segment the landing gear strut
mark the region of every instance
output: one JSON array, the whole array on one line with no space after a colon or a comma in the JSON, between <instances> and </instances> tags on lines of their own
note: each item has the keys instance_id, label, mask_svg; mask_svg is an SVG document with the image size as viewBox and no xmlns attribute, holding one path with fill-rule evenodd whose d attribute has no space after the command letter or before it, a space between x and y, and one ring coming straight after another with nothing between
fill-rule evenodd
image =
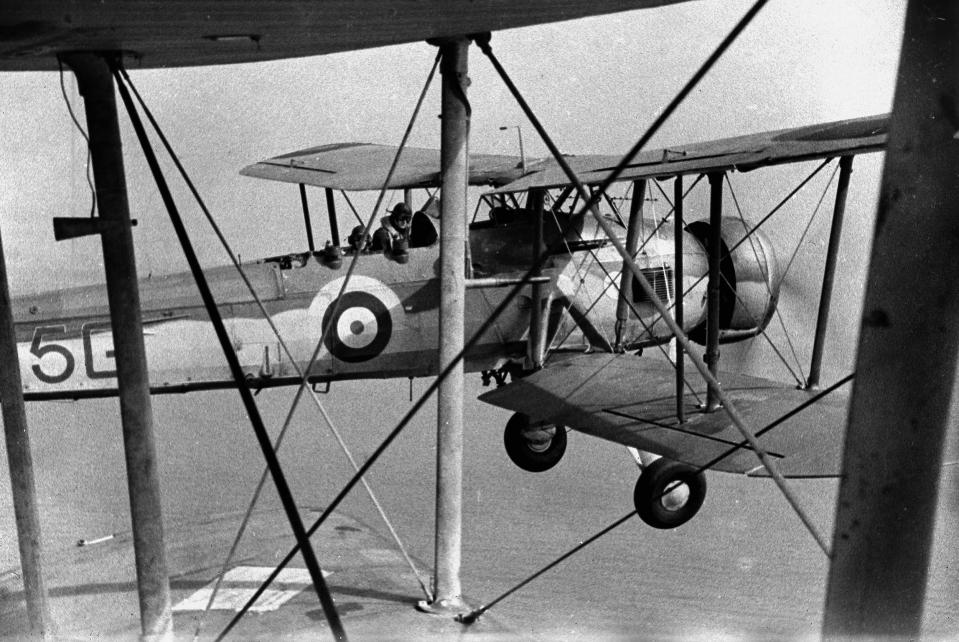
<instances>
[{"instance_id":1,"label":"landing gear strut","mask_svg":"<svg viewBox=\"0 0 959 642\"><path fill-rule=\"evenodd\" d=\"M670 529L682 525L696 514L704 502L707 487L705 475L689 465L665 458L659 458L643 470L634 490L634 502L638 514L646 524L659 529Z\"/></svg>"},{"instance_id":2,"label":"landing gear strut","mask_svg":"<svg viewBox=\"0 0 959 642\"><path fill-rule=\"evenodd\" d=\"M531 424L529 416L522 413L515 413L507 423L504 433L504 443L508 456L518 467L531 472L540 472L550 469L558 463L565 452L567 441L566 428L561 425L546 423Z\"/></svg>"}]
</instances>

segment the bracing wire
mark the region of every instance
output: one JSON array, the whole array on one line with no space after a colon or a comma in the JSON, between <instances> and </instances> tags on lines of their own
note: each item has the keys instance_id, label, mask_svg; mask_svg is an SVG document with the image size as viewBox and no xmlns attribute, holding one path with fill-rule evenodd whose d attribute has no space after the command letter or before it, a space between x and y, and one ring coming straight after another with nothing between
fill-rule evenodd
<instances>
[{"instance_id":1,"label":"bracing wire","mask_svg":"<svg viewBox=\"0 0 959 642\"><path fill-rule=\"evenodd\" d=\"M124 77L166 149L188 186L213 230L278 341L298 376L303 377L303 373L282 336L249 280L229 244L179 159L144 101L124 70ZM402 541L365 478L361 482L398 548L417 579L427 598L431 598L431 593ZM268 471L264 470L257 486L222 569L217 578L207 606L207 610L211 607L218 589L238 546L266 480ZM311 387L310 393L316 407L321 414L335 439L354 471L358 470L358 465L336 426ZM274 450L278 450L287 432L289 423L287 423L274 442ZM200 635L198 626L196 636Z\"/></svg>"},{"instance_id":2,"label":"bracing wire","mask_svg":"<svg viewBox=\"0 0 959 642\"><path fill-rule=\"evenodd\" d=\"M346 191L342 189L340 192L342 196L347 203L351 211L359 224L365 226L364 222L359 215L358 211L354 206Z\"/></svg>"},{"instance_id":3,"label":"bracing wire","mask_svg":"<svg viewBox=\"0 0 959 642\"><path fill-rule=\"evenodd\" d=\"M767 0L757 0L706 61L654 121L643 135L603 181L598 191L586 198L587 193L584 187L492 51L488 33L476 38L476 42L492 64L568 179L583 193L585 202L581 212L590 212L621 255L628 261L628 253L595 207L600 197L613 182L618 181L627 167L728 48L764 6ZM785 479L748 429L744 420L701 358L693 352L688 339L669 314L667 309L646 278L635 265L631 263L630 267L640 285L690 357L695 367L709 383L736 429L750 442L756 455L767 469L782 494L825 554L829 555L828 545L805 512Z\"/></svg>"},{"instance_id":4,"label":"bracing wire","mask_svg":"<svg viewBox=\"0 0 959 642\"><path fill-rule=\"evenodd\" d=\"M526 578L487 603L468 613L457 616L457 620L465 624L471 624L494 606L585 548L628 521L638 513L634 510L613 522ZM756 433L757 438L767 433L807 408L817 403L853 379L853 372L768 424ZM743 440L706 463L689 472L684 478L692 478L710 469L742 449L751 447L747 440ZM661 498L673 490L676 486L671 484L664 489L657 499ZM677 483L683 483L681 478Z\"/></svg>"},{"instance_id":5,"label":"bracing wire","mask_svg":"<svg viewBox=\"0 0 959 642\"><path fill-rule=\"evenodd\" d=\"M735 244L728 250L731 255L746 239L757 231L777 213L824 168L829 164L830 158L820 164L770 210L762 219L746 232L744 238ZM703 275L686 288L683 294L685 296L692 292L694 288L706 279L707 275ZM662 319L662 314L654 320L654 323Z\"/></svg>"},{"instance_id":6,"label":"bracing wire","mask_svg":"<svg viewBox=\"0 0 959 642\"><path fill-rule=\"evenodd\" d=\"M438 53L416 105L409 123L389 169L370 217L365 226L364 235L369 233L412 130L440 61L440 54ZM399 424L376 452L360 468L307 532L308 538L319 527L353 487L359 482L378 457L406 425L412 416L409 412L405 421ZM305 372L309 374L323 346L341 300L358 261L359 251L351 261L339 293L330 305L329 322L325 324ZM298 544L288 557L281 563L220 633L217 639L222 639L249 609L300 548ZM291 419L300 399L303 390L309 383L308 374L303 376L284 423L284 429ZM431 387L424 395L423 402L432 391ZM443 372L448 372L457 361L449 368ZM413 406L418 410L421 404ZM429 591L423 586L428 596Z\"/></svg>"},{"instance_id":7,"label":"bracing wire","mask_svg":"<svg viewBox=\"0 0 959 642\"><path fill-rule=\"evenodd\" d=\"M347 636L314 550L309 544L308 536L281 466L272 447L264 424L227 331L199 262L197 255L181 218L133 100L119 71L120 65L119 60L111 58L108 62L113 77L160 193L202 299L243 403L259 446L270 470L285 513L296 540L304 545L302 553L323 611L334 637L339 640L345 640Z\"/></svg>"},{"instance_id":8,"label":"bracing wire","mask_svg":"<svg viewBox=\"0 0 959 642\"><path fill-rule=\"evenodd\" d=\"M90 217L94 217L96 213L97 200L96 191L91 174L91 159L90 140L87 133L80 123L74 111L65 86L62 60L58 56L59 78L61 92L70 117L86 144L85 176L91 194Z\"/></svg>"}]
</instances>

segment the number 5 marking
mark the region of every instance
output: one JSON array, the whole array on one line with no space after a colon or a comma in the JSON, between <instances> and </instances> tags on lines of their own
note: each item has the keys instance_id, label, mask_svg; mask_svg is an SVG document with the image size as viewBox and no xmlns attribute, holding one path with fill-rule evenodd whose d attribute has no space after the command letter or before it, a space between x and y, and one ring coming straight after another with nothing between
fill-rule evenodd
<instances>
[{"instance_id":1,"label":"number 5 marking","mask_svg":"<svg viewBox=\"0 0 959 642\"><path fill-rule=\"evenodd\" d=\"M71 352L63 345L56 343L51 343L44 346L40 345L45 335L62 334L67 333L64 325L42 326L36 328L33 337L29 352L37 357L38 363L32 366L32 371L41 381L52 384L61 383L69 378L75 369L75 359ZM62 372L52 375L44 372L39 363L44 356L51 353L60 355L66 362Z\"/></svg>"}]
</instances>

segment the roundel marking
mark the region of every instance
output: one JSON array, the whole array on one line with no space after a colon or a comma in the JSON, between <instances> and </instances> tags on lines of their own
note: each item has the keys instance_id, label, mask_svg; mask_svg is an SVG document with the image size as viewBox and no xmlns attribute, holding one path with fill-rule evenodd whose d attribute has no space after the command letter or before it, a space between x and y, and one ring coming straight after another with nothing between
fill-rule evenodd
<instances>
[{"instance_id":1,"label":"roundel marking","mask_svg":"<svg viewBox=\"0 0 959 642\"><path fill-rule=\"evenodd\" d=\"M380 354L388 344L392 334L392 318L385 304L377 297L367 292L359 291L350 291L343 294L337 306L332 301L323 315L322 327L329 325L330 329L325 338L325 346L331 354L342 361L354 363L368 360Z\"/></svg>"}]
</instances>

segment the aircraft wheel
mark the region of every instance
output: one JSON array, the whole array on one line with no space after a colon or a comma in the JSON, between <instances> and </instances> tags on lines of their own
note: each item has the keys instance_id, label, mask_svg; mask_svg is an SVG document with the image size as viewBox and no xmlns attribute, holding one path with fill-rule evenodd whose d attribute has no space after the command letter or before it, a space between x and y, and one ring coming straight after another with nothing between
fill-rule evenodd
<instances>
[{"instance_id":1,"label":"aircraft wheel","mask_svg":"<svg viewBox=\"0 0 959 642\"><path fill-rule=\"evenodd\" d=\"M645 468L636 484L634 492L634 501L637 512L643 521L654 528L667 529L678 527L693 517L701 507L705 498L707 487L705 475L689 465L661 457Z\"/></svg>"},{"instance_id":2,"label":"aircraft wheel","mask_svg":"<svg viewBox=\"0 0 959 642\"><path fill-rule=\"evenodd\" d=\"M548 470L557 464L565 452L567 441L566 429L563 425L545 424L530 426L529 416L516 412L507 423L504 433L504 442L508 457L519 467L530 472L540 472Z\"/></svg>"}]
</instances>

